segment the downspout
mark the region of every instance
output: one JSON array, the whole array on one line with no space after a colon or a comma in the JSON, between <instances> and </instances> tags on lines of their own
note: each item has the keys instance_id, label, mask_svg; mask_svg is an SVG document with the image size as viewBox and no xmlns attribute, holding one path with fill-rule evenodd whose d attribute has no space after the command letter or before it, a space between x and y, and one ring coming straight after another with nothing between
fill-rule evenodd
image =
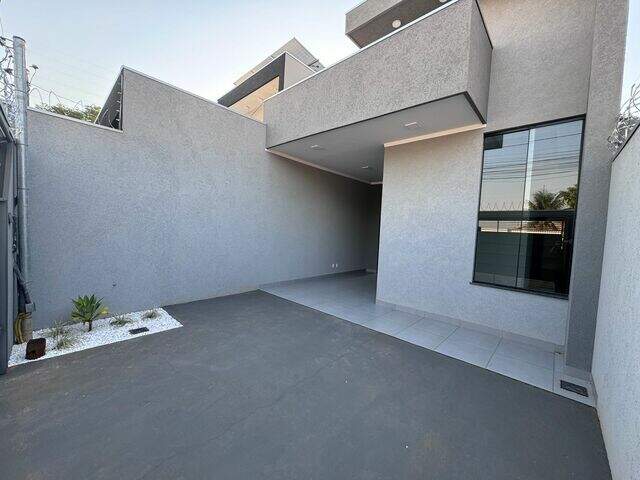
<instances>
[{"instance_id":1,"label":"downspout","mask_svg":"<svg viewBox=\"0 0 640 480\"><path fill-rule=\"evenodd\" d=\"M17 188L18 245L19 251L19 261L20 271L18 277L20 287L22 291L22 300L20 304L20 311L16 322L20 327L16 329L21 334L18 340L26 341L30 339L32 335L31 312L35 309L29 294L30 276L29 266L30 262L27 225L28 207L26 176L27 124L28 84L26 65L25 40L14 35L13 39L14 57L14 76L17 113L16 124Z\"/></svg>"}]
</instances>

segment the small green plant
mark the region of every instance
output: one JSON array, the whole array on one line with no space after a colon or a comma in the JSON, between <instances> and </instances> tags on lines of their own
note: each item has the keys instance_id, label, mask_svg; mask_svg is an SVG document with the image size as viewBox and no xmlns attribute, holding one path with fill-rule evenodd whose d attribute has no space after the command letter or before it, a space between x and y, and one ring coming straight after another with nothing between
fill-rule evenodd
<instances>
[{"instance_id":1,"label":"small green plant","mask_svg":"<svg viewBox=\"0 0 640 480\"><path fill-rule=\"evenodd\" d=\"M76 343L76 339L73 335L69 330L64 330L58 337L54 338L54 348L58 350L62 350L67 349L71 347Z\"/></svg>"},{"instance_id":2,"label":"small green plant","mask_svg":"<svg viewBox=\"0 0 640 480\"><path fill-rule=\"evenodd\" d=\"M151 309L142 314L142 319L146 320L147 319L153 319L158 317L159 315L159 313L157 309Z\"/></svg>"},{"instance_id":3,"label":"small green plant","mask_svg":"<svg viewBox=\"0 0 640 480\"><path fill-rule=\"evenodd\" d=\"M73 300L74 308L71 314L71 317L74 321L88 324L88 331L92 331L92 325L93 321L108 313L108 309L102 305L103 299L98 299L93 293L91 296L85 295Z\"/></svg>"},{"instance_id":4,"label":"small green plant","mask_svg":"<svg viewBox=\"0 0 640 480\"><path fill-rule=\"evenodd\" d=\"M62 319L57 319L53 324L48 330L48 334L54 341L65 334L68 328L68 322Z\"/></svg>"},{"instance_id":5,"label":"small green plant","mask_svg":"<svg viewBox=\"0 0 640 480\"><path fill-rule=\"evenodd\" d=\"M113 320L110 321L110 325L118 327L122 327L130 323L133 323L131 319L125 315L116 315Z\"/></svg>"}]
</instances>

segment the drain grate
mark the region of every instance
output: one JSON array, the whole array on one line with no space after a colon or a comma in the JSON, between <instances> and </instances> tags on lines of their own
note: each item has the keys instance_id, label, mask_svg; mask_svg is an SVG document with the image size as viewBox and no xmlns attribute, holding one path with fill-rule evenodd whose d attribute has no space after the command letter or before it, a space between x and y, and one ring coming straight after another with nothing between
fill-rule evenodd
<instances>
[{"instance_id":1,"label":"drain grate","mask_svg":"<svg viewBox=\"0 0 640 480\"><path fill-rule=\"evenodd\" d=\"M562 389L572 392L585 397L588 397L588 392L586 388L582 386L569 382L562 380L561 379L560 385Z\"/></svg>"},{"instance_id":2,"label":"drain grate","mask_svg":"<svg viewBox=\"0 0 640 480\"><path fill-rule=\"evenodd\" d=\"M142 328L138 328L129 330L129 333L133 335L139 334L142 333L147 332L150 330L146 327L140 327Z\"/></svg>"}]
</instances>

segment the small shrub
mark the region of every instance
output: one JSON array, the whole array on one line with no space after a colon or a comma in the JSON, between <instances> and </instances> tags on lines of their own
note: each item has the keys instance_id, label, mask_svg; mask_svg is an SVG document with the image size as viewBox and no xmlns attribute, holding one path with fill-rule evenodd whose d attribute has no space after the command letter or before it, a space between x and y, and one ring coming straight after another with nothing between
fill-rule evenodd
<instances>
[{"instance_id":1,"label":"small shrub","mask_svg":"<svg viewBox=\"0 0 640 480\"><path fill-rule=\"evenodd\" d=\"M76 343L76 339L70 331L64 330L58 337L54 338L54 348L58 350L62 350L67 349L71 347Z\"/></svg>"},{"instance_id":2,"label":"small shrub","mask_svg":"<svg viewBox=\"0 0 640 480\"><path fill-rule=\"evenodd\" d=\"M88 331L92 331L92 325L93 321L108 313L108 309L102 305L103 299L99 299L93 294L90 296L79 296L77 299L73 300L74 308L72 312L71 317L74 321L86 323L88 324Z\"/></svg>"},{"instance_id":3,"label":"small shrub","mask_svg":"<svg viewBox=\"0 0 640 480\"><path fill-rule=\"evenodd\" d=\"M67 321L58 318L48 330L48 334L54 341L65 334L67 331L69 324Z\"/></svg>"},{"instance_id":4,"label":"small shrub","mask_svg":"<svg viewBox=\"0 0 640 480\"><path fill-rule=\"evenodd\" d=\"M142 319L144 319L144 320L157 318L159 315L159 313L157 309L151 309L142 314Z\"/></svg>"},{"instance_id":5,"label":"small shrub","mask_svg":"<svg viewBox=\"0 0 640 480\"><path fill-rule=\"evenodd\" d=\"M113 320L110 321L110 325L118 327L122 327L130 323L133 323L131 319L125 315L116 315Z\"/></svg>"}]
</instances>

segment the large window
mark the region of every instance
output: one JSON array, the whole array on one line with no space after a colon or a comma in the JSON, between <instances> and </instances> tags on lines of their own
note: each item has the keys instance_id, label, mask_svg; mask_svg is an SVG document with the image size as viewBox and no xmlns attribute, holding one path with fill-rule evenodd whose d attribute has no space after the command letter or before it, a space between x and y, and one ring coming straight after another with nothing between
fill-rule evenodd
<instances>
[{"instance_id":1,"label":"large window","mask_svg":"<svg viewBox=\"0 0 640 480\"><path fill-rule=\"evenodd\" d=\"M475 282L526 290L564 295L568 294L572 251L572 244L578 193L578 177L581 153L583 120L575 120L538 126L530 129L487 135L485 139L474 275Z\"/></svg>"}]
</instances>

